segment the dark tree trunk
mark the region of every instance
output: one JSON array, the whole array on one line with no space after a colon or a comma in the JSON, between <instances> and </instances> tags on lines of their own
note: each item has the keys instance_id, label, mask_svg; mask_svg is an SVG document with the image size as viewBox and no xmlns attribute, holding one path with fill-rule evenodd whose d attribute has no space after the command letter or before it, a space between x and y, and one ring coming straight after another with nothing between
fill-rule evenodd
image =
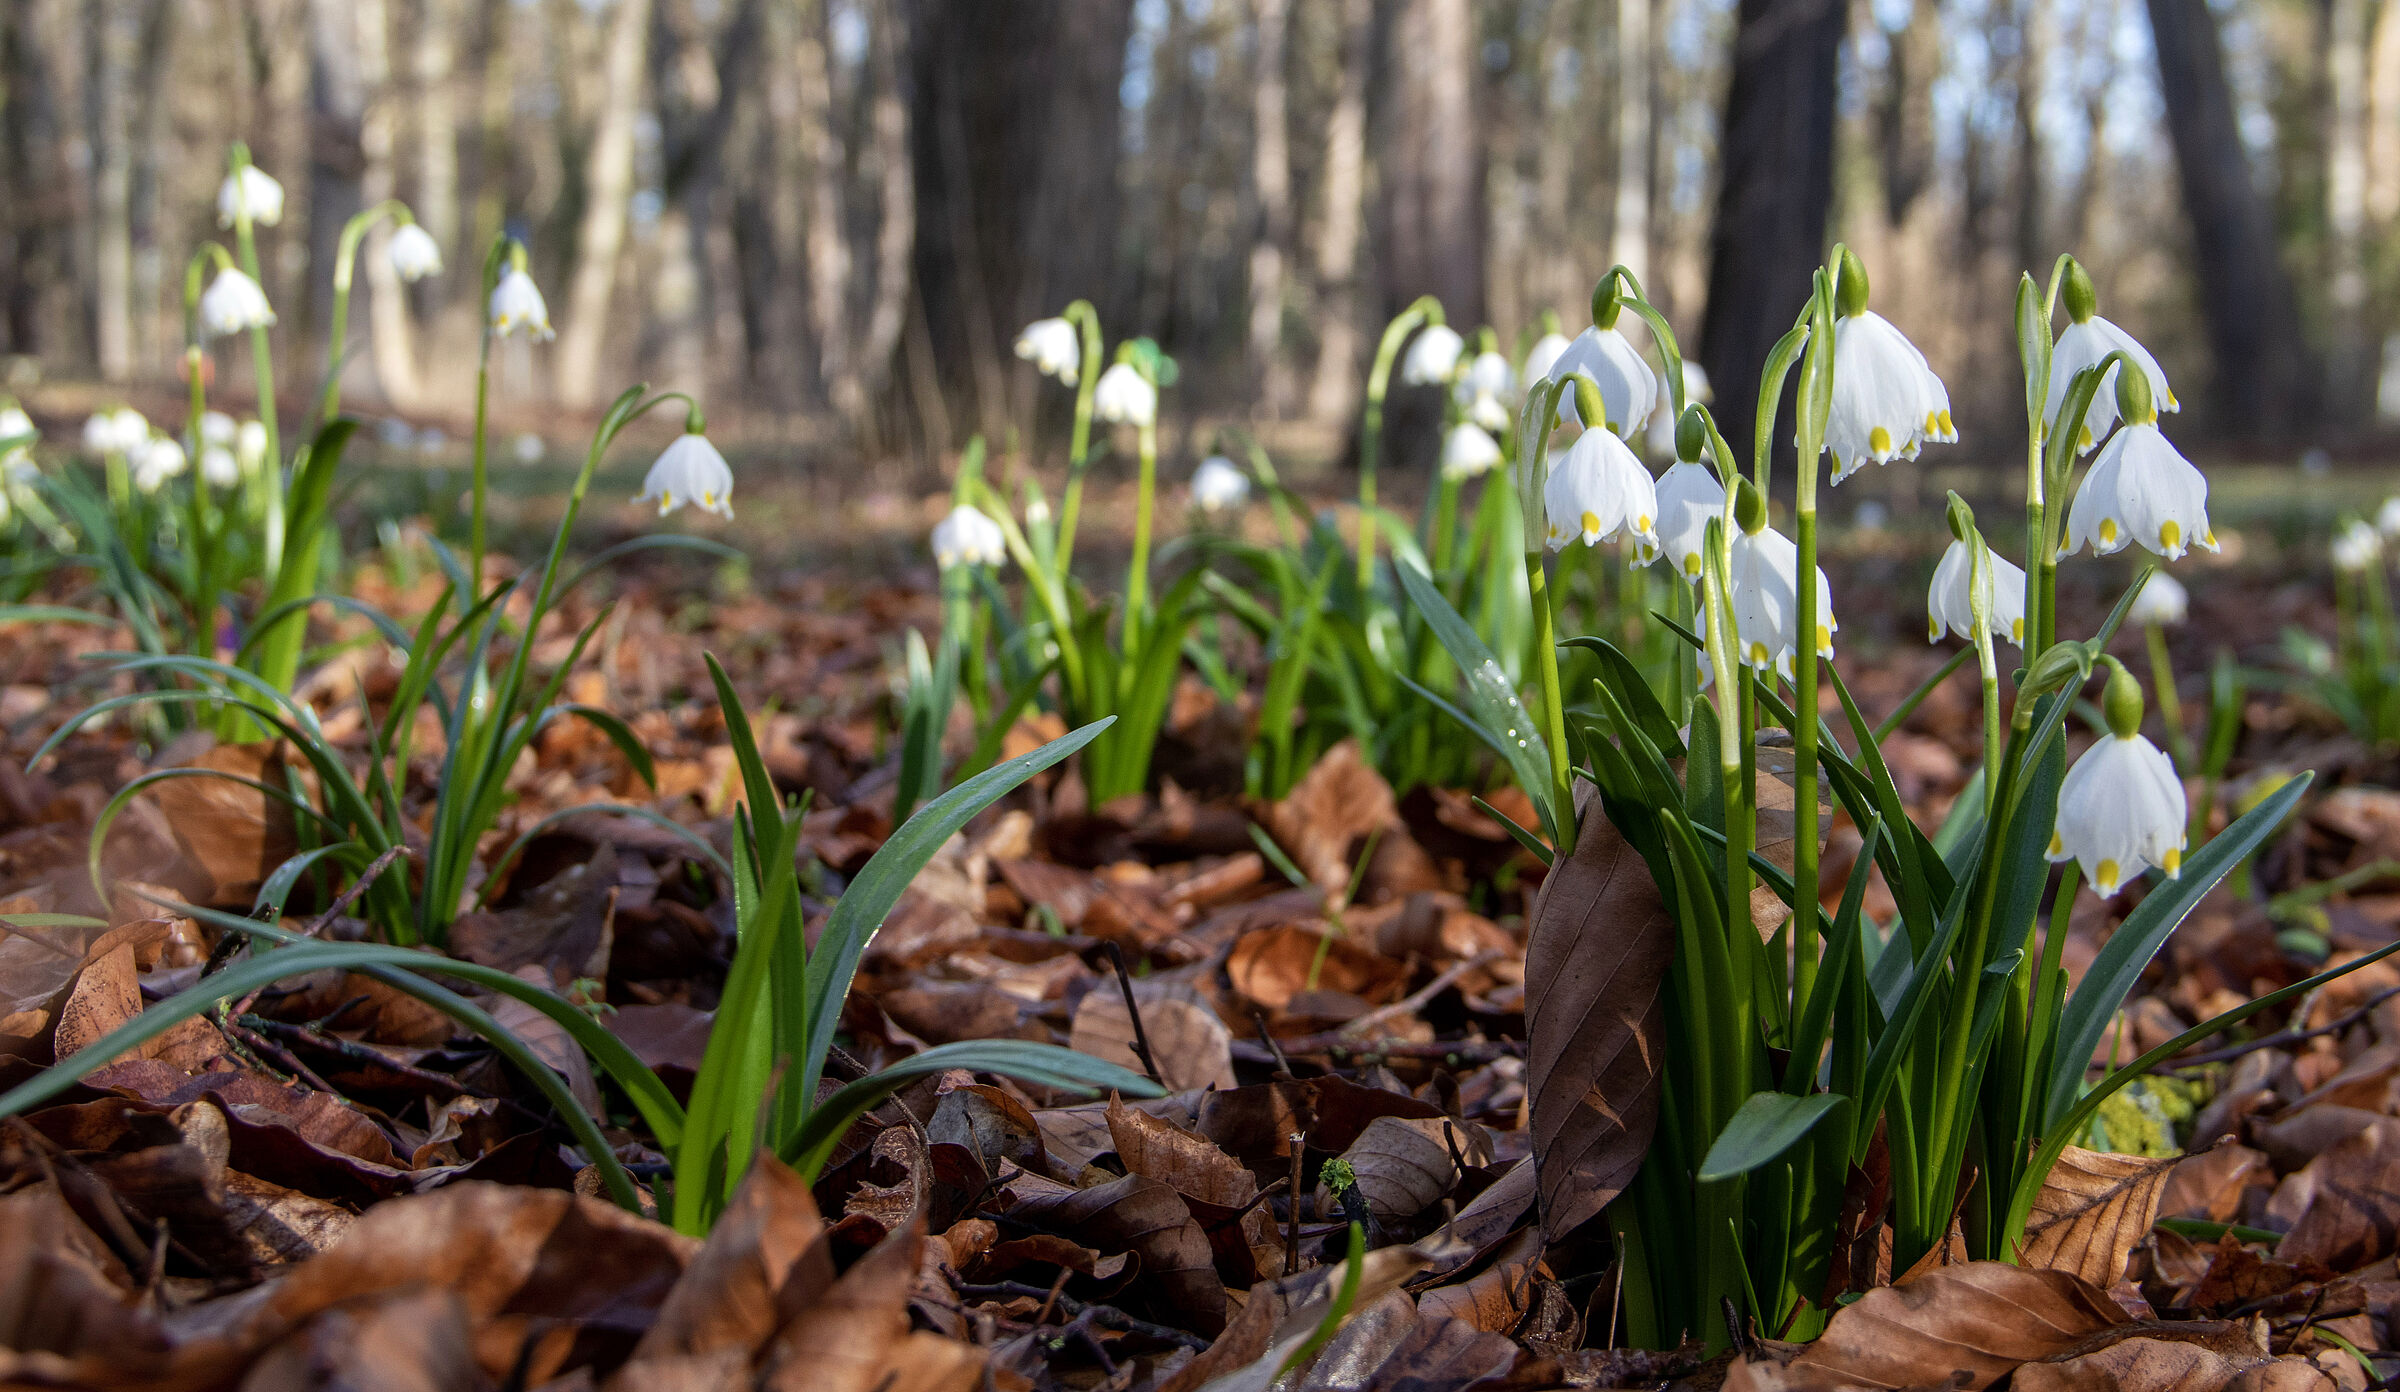
<instances>
[{"instance_id":1,"label":"dark tree trunk","mask_svg":"<svg viewBox=\"0 0 2400 1392\"><path fill-rule=\"evenodd\" d=\"M1744 452L1750 447L1762 365L1774 342L1791 326L1810 291L1812 272L1821 262L1832 193L1837 54L1846 29L1847 7L1839 0L1741 0L1722 148L1721 185L1712 239L1707 303L1701 329L1700 358L1716 391L1714 410L1729 445Z\"/></svg>"},{"instance_id":2,"label":"dark tree trunk","mask_svg":"<svg viewBox=\"0 0 2400 1392\"><path fill-rule=\"evenodd\" d=\"M2281 263L2269 209L2253 181L2242 145L2215 21L2206 0L2148 0L2166 107L2197 262L2198 298L2211 342L2214 377L2212 425L2246 436L2261 437L2299 421L2312 404L2312 369L2300 328L2293 287Z\"/></svg>"},{"instance_id":3,"label":"dark tree trunk","mask_svg":"<svg viewBox=\"0 0 2400 1392\"><path fill-rule=\"evenodd\" d=\"M1011 418L1011 344L1022 325L1084 296L1108 312L1116 221L1120 93L1130 8L1119 0L914 0L910 21L910 138L917 208L914 266L920 313L938 378L953 420L994 431ZM1135 327L1108 323L1112 338Z\"/></svg>"},{"instance_id":4,"label":"dark tree trunk","mask_svg":"<svg viewBox=\"0 0 2400 1392\"><path fill-rule=\"evenodd\" d=\"M1385 32L1384 64L1387 110L1378 161L1383 175L1382 283L1387 316L1426 292L1440 297L1450 322L1465 332L1484 318L1482 223L1484 178L1473 91L1477 61L1472 10L1466 0L1410 0L1393 11Z\"/></svg>"}]
</instances>

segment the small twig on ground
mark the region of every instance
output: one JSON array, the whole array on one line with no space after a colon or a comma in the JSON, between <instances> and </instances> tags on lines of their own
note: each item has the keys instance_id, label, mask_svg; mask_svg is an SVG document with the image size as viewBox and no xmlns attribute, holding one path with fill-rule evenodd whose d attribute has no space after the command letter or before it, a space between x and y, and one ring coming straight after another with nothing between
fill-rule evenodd
<instances>
[{"instance_id":1,"label":"small twig on ground","mask_svg":"<svg viewBox=\"0 0 2400 1392\"><path fill-rule=\"evenodd\" d=\"M1284 1273L1287 1277L1297 1272L1299 1256L1299 1210L1304 1172L1305 1133L1290 1133L1291 1161L1286 1231L1286 1264Z\"/></svg>"},{"instance_id":2,"label":"small twig on ground","mask_svg":"<svg viewBox=\"0 0 2400 1392\"><path fill-rule=\"evenodd\" d=\"M1346 1038L1355 1038L1387 1021L1414 1013L1469 972L1498 961L1502 954L1497 951L1486 951L1473 958L1453 964L1418 991L1390 1004L1368 1012L1342 1025L1334 1034Z\"/></svg>"},{"instance_id":3,"label":"small twig on ground","mask_svg":"<svg viewBox=\"0 0 2400 1392\"><path fill-rule=\"evenodd\" d=\"M2265 1048L2280 1047L2338 1032L2364 1019L2375 1007L2400 994L2400 987L2392 987L2379 992L2354 1009L2324 1025L2300 1030L2290 1030L2195 1055L2189 1055L2156 1065L2151 1071L2155 1073L2179 1072L2210 1064L2228 1061Z\"/></svg>"},{"instance_id":4,"label":"small twig on ground","mask_svg":"<svg viewBox=\"0 0 2400 1392\"><path fill-rule=\"evenodd\" d=\"M1470 1065L1521 1055L1524 1046L1519 1040L1453 1041L1362 1040L1345 1037L1337 1031L1314 1034L1281 1041L1281 1053L1287 1058L1322 1055L1361 1064L1390 1059L1420 1059ZM1259 1064L1272 1063L1275 1056L1246 1040L1235 1040L1231 1046L1237 1061Z\"/></svg>"},{"instance_id":5,"label":"small twig on ground","mask_svg":"<svg viewBox=\"0 0 2400 1392\"><path fill-rule=\"evenodd\" d=\"M1164 1080L1153 1055L1120 946L1114 941L1105 943L1105 949L1114 970L1135 1037L1131 1047L1138 1057L1151 1081L1165 1087Z\"/></svg>"},{"instance_id":6,"label":"small twig on ground","mask_svg":"<svg viewBox=\"0 0 2400 1392\"><path fill-rule=\"evenodd\" d=\"M1282 1078L1292 1078L1288 1060L1272 1034L1263 1011L1254 1007L1251 1012L1260 1040L1274 1060L1277 1073Z\"/></svg>"},{"instance_id":7,"label":"small twig on ground","mask_svg":"<svg viewBox=\"0 0 2400 1392\"><path fill-rule=\"evenodd\" d=\"M395 845L381 854L341 892L327 908L301 930L301 936L311 938L318 936L376 880L397 860L412 853L403 845ZM253 990L224 1012L224 1017L230 1019L251 1013L264 986Z\"/></svg>"},{"instance_id":8,"label":"small twig on ground","mask_svg":"<svg viewBox=\"0 0 2400 1392\"><path fill-rule=\"evenodd\" d=\"M1141 1320L1111 1306L1086 1303L1061 1293L1056 1299L1056 1308L1074 1318L1089 1317L1090 1321L1114 1330L1184 1347L1199 1352L1208 1349L1210 1341L1189 1332ZM955 1287L962 1296L976 1299L1045 1298L1049 1293L1042 1287L1018 1281L1001 1281L987 1284L959 1283Z\"/></svg>"},{"instance_id":9,"label":"small twig on ground","mask_svg":"<svg viewBox=\"0 0 2400 1392\"><path fill-rule=\"evenodd\" d=\"M1251 1211L1278 1193L1283 1192L1290 1182L1285 1177L1280 1177L1258 1191L1252 1198L1231 1213L1204 1226L1204 1231L1212 1233L1239 1222Z\"/></svg>"}]
</instances>

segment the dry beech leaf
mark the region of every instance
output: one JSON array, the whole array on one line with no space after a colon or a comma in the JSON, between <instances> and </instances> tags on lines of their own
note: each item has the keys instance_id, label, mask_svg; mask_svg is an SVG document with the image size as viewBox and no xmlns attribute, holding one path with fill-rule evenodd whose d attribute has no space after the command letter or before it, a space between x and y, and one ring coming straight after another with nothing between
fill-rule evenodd
<instances>
[{"instance_id":1,"label":"dry beech leaf","mask_svg":"<svg viewBox=\"0 0 2400 1392\"><path fill-rule=\"evenodd\" d=\"M1550 871L1531 910L1526 962L1527 1072L1531 1150L1537 1164L1543 1231L1558 1237L1594 1216L1630 1182L1647 1152L1657 1116L1665 1012L1659 989L1674 952L1674 928L1643 860L1587 793L1579 793L1583 822L1575 851Z\"/></svg>"},{"instance_id":2,"label":"dry beech leaf","mask_svg":"<svg viewBox=\"0 0 2400 1392\"><path fill-rule=\"evenodd\" d=\"M1252 1288L1235 1322L1209 1347L1160 1385L1160 1392L1267 1392L1286 1359L1312 1336L1325 1317L1345 1270L1341 1264L1317 1268ZM1337 1328L1335 1344L1344 1330L1382 1307L1382 1302L1425 1266L1429 1258L1423 1247L1388 1246L1365 1253L1351 1313ZM1365 1378L1353 1381L1320 1376L1330 1371L1324 1360L1335 1345L1329 1343L1305 1384L1310 1387L1367 1385Z\"/></svg>"},{"instance_id":3,"label":"dry beech leaf","mask_svg":"<svg viewBox=\"0 0 2400 1392\"><path fill-rule=\"evenodd\" d=\"M325 1201L233 1170L224 1175L224 1208L227 1222L243 1245L250 1260L261 1265L305 1260L330 1248L357 1218L353 1212Z\"/></svg>"},{"instance_id":4,"label":"dry beech leaf","mask_svg":"<svg viewBox=\"0 0 2400 1392\"><path fill-rule=\"evenodd\" d=\"M2231 1222L2241 1211L2243 1194L2254 1180L2271 1184L2273 1176L2270 1160L2263 1152L2236 1144L2224 1144L2184 1158L2176 1164L2159 1196L2160 1216L2193 1218L2218 1222Z\"/></svg>"},{"instance_id":5,"label":"dry beech leaf","mask_svg":"<svg viewBox=\"0 0 2400 1392\"><path fill-rule=\"evenodd\" d=\"M1403 962L1383 957L1350 936L1333 933L1320 924L1286 923L1247 933L1237 941L1225 960L1226 979L1246 998L1269 1011L1281 1012L1309 992L1338 992L1369 1000L1396 999L1406 988L1408 972Z\"/></svg>"},{"instance_id":6,"label":"dry beech leaf","mask_svg":"<svg viewBox=\"0 0 2400 1392\"><path fill-rule=\"evenodd\" d=\"M635 1361L708 1355L737 1348L746 1360L778 1326L780 1310L814 1297L834 1281L832 1258L821 1238L825 1226L809 1188L787 1167L762 1150L727 1208L661 1305L656 1318L633 1351Z\"/></svg>"},{"instance_id":7,"label":"dry beech leaf","mask_svg":"<svg viewBox=\"0 0 2400 1392\"><path fill-rule=\"evenodd\" d=\"M974 1344L910 1330L907 1299L917 1276L923 1229L913 1223L886 1237L826 1288L793 1308L766 1350L760 1388L772 1392L962 1392L978 1383L986 1355Z\"/></svg>"},{"instance_id":8,"label":"dry beech leaf","mask_svg":"<svg viewBox=\"0 0 2400 1392\"><path fill-rule=\"evenodd\" d=\"M1106 1115L1114 1148L1128 1173L1164 1182L1185 1198L1231 1210L1245 1205L1257 1194L1257 1177L1207 1139L1155 1116L1125 1107L1112 1093Z\"/></svg>"},{"instance_id":9,"label":"dry beech leaf","mask_svg":"<svg viewBox=\"0 0 2400 1392\"><path fill-rule=\"evenodd\" d=\"M1823 1335L1778 1370L1770 1365L1755 1372L1740 1362L1726 1378L1725 1389L1781 1387L1800 1392L1830 1392L1834 1389L1950 1386L1953 1375L1964 1374L1963 1388L1980 1389L2031 1360L2068 1352L2093 1334L2130 1321L2106 1293L2068 1272L2035 1270L1992 1260L1939 1268L1905 1283L1872 1291L1834 1314Z\"/></svg>"},{"instance_id":10,"label":"dry beech leaf","mask_svg":"<svg viewBox=\"0 0 2400 1392\"><path fill-rule=\"evenodd\" d=\"M2333 1380L2302 1359L2273 1359L2257 1353L2222 1352L2197 1343L2151 1337L2135 1337L2121 1340L2095 1351L2060 1360L2031 1362L2018 1369L2010 1385L2019 1392L2333 1392Z\"/></svg>"},{"instance_id":11,"label":"dry beech leaf","mask_svg":"<svg viewBox=\"0 0 2400 1392\"><path fill-rule=\"evenodd\" d=\"M1232 1066L1230 1033L1214 1011L1189 995L1136 983L1135 992L1145 1032L1164 1083L1171 1092L1208 1087L1230 1089L1237 1085ZM1120 990L1105 981L1087 993L1075 1010L1068 1041L1070 1048L1139 1071L1142 1063L1132 1047L1136 1036Z\"/></svg>"},{"instance_id":12,"label":"dry beech leaf","mask_svg":"<svg viewBox=\"0 0 2400 1392\"><path fill-rule=\"evenodd\" d=\"M1377 1217L1388 1219L1413 1217L1449 1194L1461 1175L1452 1146L1472 1165L1489 1163L1490 1145L1480 1126L1441 1119L1407 1119L1386 1116L1371 1121L1342 1156L1354 1172L1360 1194ZM1321 1200L1319 1212L1331 1211Z\"/></svg>"},{"instance_id":13,"label":"dry beech leaf","mask_svg":"<svg viewBox=\"0 0 2400 1392\"><path fill-rule=\"evenodd\" d=\"M1418 1297L1419 1311L1465 1321L1472 1328L1501 1333L1515 1328L1523 1318L1538 1281L1548 1277L1548 1269L1541 1264L1543 1244L1540 1228L1526 1227L1510 1238L1497 1250L1483 1270L1465 1282L1427 1290Z\"/></svg>"},{"instance_id":14,"label":"dry beech leaf","mask_svg":"<svg viewBox=\"0 0 2400 1392\"><path fill-rule=\"evenodd\" d=\"M476 1367L476 1342L465 1305L455 1291L415 1285L379 1292L340 1304L320 1314L270 1347L251 1365L241 1385L254 1388L299 1388L329 1385L321 1380L328 1369L346 1370L336 1385L365 1392L415 1392L419 1389L482 1389L493 1385Z\"/></svg>"},{"instance_id":15,"label":"dry beech leaf","mask_svg":"<svg viewBox=\"0 0 2400 1392\"><path fill-rule=\"evenodd\" d=\"M150 788L149 795L165 816L188 860L213 882L212 902L245 901L270 872L297 850L291 809L257 788L220 777L187 776L164 780ZM206 768L282 788L293 770L276 742L213 746L189 762L189 767ZM313 776L301 769L301 776L313 783Z\"/></svg>"},{"instance_id":16,"label":"dry beech leaf","mask_svg":"<svg viewBox=\"0 0 2400 1392\"><path fill-rule=\"evenodd\" d=\"M2127 1254L2147 1236L2153 1226L2162 1190L2179 1161L2173 1158L2157 1159L2096 1152L2069 1145L2063 1150L2034 1200L2020 1251L2021 1265L2071 1272L2101 1289L2114 1285L2124 1272Z\"/></svg>"},{"instance_id":17,"label":"dry beech leaf","mask_svg":"<svg viewBox=\"0 0 2400 1392\"><path fill-rule=\"evenodd\" d=\"M2400 1120L2380 1119L2316 1157L2300 1173L2285 1180L2286 1187L2304 1186L2305 1208L2276 1251L2277 1261L2294 1264L2319 1263L2335 1271L2351 1271L2400 1249ZM2275 1201L2280 1208L2286 1200L2280 1191Z\"/></svg>"},{"instance_id":18,"label":"dry beech leaf","mask_svg":"<svg viewBox=\"0 0 2400 1392\"><path fill-rule=\"evenodd\" d=\"M1268 807L1264 820L1267 830L1318 888L1330 895L1343 893L1351 879L1354 856L1365 836L1397 822L1397 805L1390 786L1362 756L1357 740L1345 740L1328 750L1292 788L1286 797Z\"/></svg>"},{"instance_id":19,"label":"dry beech leaf","mask_svg":"<svg viewBox=\"0 0 2400 1392\"><path fill-rule=\"evenodd\" d=\"M1011 1217L1064 1235L1104 1253L1132 1252L1140 1258L1142 1281L1153 1288L1162 1319L1210 1336L1226 1327L1227 1291L1216 1273L1210 1240L1181 1196L1166 1184L1139 1174L1132 1174L1082 1190L1037 1183L1024 1183L1024 1196L1010 1212Z\"/></svg>"}]
</instances>

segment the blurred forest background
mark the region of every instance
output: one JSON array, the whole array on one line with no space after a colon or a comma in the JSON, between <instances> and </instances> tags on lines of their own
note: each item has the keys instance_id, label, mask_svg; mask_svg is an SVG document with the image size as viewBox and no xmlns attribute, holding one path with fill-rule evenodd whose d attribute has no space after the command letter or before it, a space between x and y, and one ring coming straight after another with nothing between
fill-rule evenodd
<instances>
[{"instance_id":1,"label":"blurred forest background","mask_svg":"<svg viewBox=\"0 0 2400 1392\"><path fill-rule=\"evenodd\" d=\"M444 246L446 275L403 288L369 247L349 400L366 412L455 425L470 406L481 251L503 227L528 241L560 338L505 346L500 391L519 414L589 410L634 377L705 390L719 432L795 446L917 453L1062 408L1009 353L1017 327L1085 295L1115 335L1153 334L1183 366L1167 412L1185 422L1249 422L1298 453L1340 447L1384 317L1429 290L1462 330L1489 323L1513 347L1551 310L1576 330L1594 278L1614 261L1635 267L1714 380L1729 429L1828 241L1849 239L1874 271L1875 306L1907 328L1950 382L1969 444L2002 453L2022 417L2008 317L2016 273L2072 249L2094 269L2106 312L2156 347L2179 388L2186 445L2289 458L2306 444L2365 447L2400 409L2400 0L10 0L0 8L0 386L75 379L170 388L183 338L183 263L214 227L214 190L235 137L291 192L285 223L263 236L283 355L323 352L335 236L355 209L398 195ZM245 354L221 353L221 390L246 391Z\"/></svg>"}]
</instances>

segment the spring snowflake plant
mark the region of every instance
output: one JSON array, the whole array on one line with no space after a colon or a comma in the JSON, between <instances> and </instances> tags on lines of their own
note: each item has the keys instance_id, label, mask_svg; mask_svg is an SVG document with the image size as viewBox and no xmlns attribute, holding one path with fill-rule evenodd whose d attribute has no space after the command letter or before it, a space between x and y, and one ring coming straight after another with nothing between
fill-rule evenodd
<instances>
[{"instance_id":1,"label":"spring snowflake plant","mask_svg":"<svg viewBox=\"0 0 2400 1392\"><path fill-rule=\"evenodd\" d=\"M2158 455L2147 359L2113 347L2053 382L2052 323L2061 280L2089 285L2064 257L2047 292L2023 278L2016 307L2027 416L2025 570L2006 563L1954 500L1952 549L1930 598L1928 627L1963 636L1982 681L1985 762L1940 848L1909 816L1877 746L1901 717L1871 728L1830 664L1835 609L1818 563L1819 477L1870 460L1902 461L1950 434L1946 392L1898 328L1870 314L1864 267L1840 247L1765 366L1747 477L1704 406L1685 404L1673 335L1653 328L1678 423L1677 512L1666 518L1662 563L1698 575L1692 642L1711 677L1705 695L1659 694L1604 636L1570 640L1609 659L1570 704L1552 642L1545 533L1589 529L1550 510L1583 498L1546 489L1544 451L1524 451L1525 571L1540 639L1532 699L1467 683L1469 715L1518 776L1543 825L1515 830L1545 859L1604 820L1643 858L1671 920L1659 1116L1644 1164L1623 1192L1593 1195L1623 1263L1621 1327L1642 1347L1726 1338L1728 1303L1759 1331L1797 1340L1814 1335L1847 1291L1833 1279L1833 1244L1850 1174L1887 1162L1893 1270L1906 1269L1958 1227L1974 1257L2010 1259L2053 1162L2107 1098L2146 1069L2215 1031L2331 979L2332 972L2266 995L2090 1083L2086 1067L2131 986L2183 916L2293 809L2308 779L2293 779L2196 847L2168 757L2139 736L2140 688L2102 653L2155 562L2089 640L2056 634L2056 571L2075 496L2076 445L2109 374L2125 424L2097 445L2177 483L2166 512L2125 515L2117 535L2164 558L2209 540L2203 497ZM2070 993L2061 957L2069 908L2086 868L2108 894L2148 872L2149 891ZM1780 726L1792 751L1793 853L1784 865L1759 854L1760 732ZM1524 402L1519 438L1544 436L1572 393L1584 418L1608 410L1604 385L1564 356ZM1777 402L1798 371L1794 529L1788 540L1764 528ZM1822 797L1828 793L1861 831L1864 845L1831 916L1818 903ZM2065 722L2080 690L2106 664L2109 732L2069 771ZM1474 638L1427 585L1410 591L1471 673ZM1874 924L1863 911L1869 869L1880 870L1898 907L1894 923ZM1655 323L1636 281L1618 269L1601 288ZM1536 939L1583 911L1536 903ZM1996 644L2021 644L2024 665L2004 684ZM1830 685L1849 738L1813 713ZM1690 499L1721 499L1691 537ZM1690 481L1707 460L1720 471L1714 495ZM2102 503L2138 491L2100 476ZM2033 933L2047 902L2051 932Z\"/></svg>"}]
</instances>

